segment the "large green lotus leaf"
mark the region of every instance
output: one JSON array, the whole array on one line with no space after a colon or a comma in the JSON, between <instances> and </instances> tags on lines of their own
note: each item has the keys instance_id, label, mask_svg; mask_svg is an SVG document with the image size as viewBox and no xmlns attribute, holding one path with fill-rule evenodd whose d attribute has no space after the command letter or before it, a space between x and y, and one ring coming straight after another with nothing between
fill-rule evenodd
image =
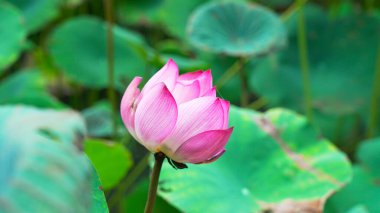
<instances>
[{"instance_id":1,"label":"large green lotus leaf","mask_svg":"<svg viewBox=\"0 0 380 213\"><path fill-rule=\"evenodd\" d=\"M122 22L130 24L136 24L147 25L154 24L158 21L157 17L157 13L158 9L164 1L162 0L123 0L117 2L115 7L118 18Z\"/></svg>"},{"instance_id":2,"label":"large green lotus leaf","mask_svg":"<svg viewBox=\"0 0 380 213\"><path fill-rule=\"evenodd\" d=\"M282 9L287 7L294 1L290 0L259 0L258 2L272 8L282 8Z\"/></svg>"},{"instance_id":3,"label":"large green lotus leaf","mask_svg":"<svg viewBox=\"0 0 380 213\"><path fill-rule=\"evenodd\" d=\"M74 81L91 88L105 88L108 84L108 76L106 34L106 24L97 18L84 16L69 20L57 28L53 33L49 40L48 44L49 50L57 66L70 78ZM119 27L115 26L113 30L114 42L114 61L115 83L116 87L123 91L133 77L138 75L143 76L146 64L145 59L148 49L140 36L135 33Z\"/></svg>"},{"instance_id":4,"label":"large green lotus leaf","mask_svg":"<svg viewBox=\"0 0 380 213\"><path fill-rule=\"evenodd\" d=\"M22 15L20 13L16 8L6 2L0 1L0 40L2 41L0 44L0 74L12 63L17 59L20 53L23 49L25 44L26 36L26 31L25 26L23 23Z\"/></svg>"},{"instance_id":5,"label":"large green lotus leaf","mask_svg":"<svg viewBox=\"0 0 380 213\"><path fill-rule=\"evenodd\" d=\"M108 138L113 135L112 122L112 105L107 101L103 100L95 103L88 108L85 109L81 112L84 118L86 123L87 131L89 137L102 138ZM117 119L117 132L116 130L117 135L121 136L126 133L124 124L122 122L121 117Z\"/></svg>"},{"instance_id":6,"label":"large green lotus leaf","mask_svg":"<svg viewBox=\"0 0 380 213\"><path fill-rule=\"evenodd\" d=\"M358 205L356 206L355 206L349 210L345 212L348 213L370 213L366 207L362 205Z\"/></svg>"},{"instance_id":7,"label":"large green lotus leaf","mask_svg":"<svg viewBox=\"0 0 380 213\"><path fill-rule=\"evenodd\" d=\"M379 178L375 178L369 171L362 167L354 165L353 170L353 178L350 184L331 197L328 201L326 205L326 213L336 213L348 211L352 207L357 204L365 206L368 211L372 213L380 213L380 193Z\"/></svg>"},{"instance_id":8,"label":"large green lotus leaf","mask_svg":"<svg viewBox=\"0 0 380 213\"><path fill-rule=\"evenodd\" d=\"M319 9L311 6L305 9L307 25L308 59L309 57L312 101L313 110L326 114L345 115L364 111L368 107L374 75L376 57L380 34L380 19L368 16L353 16L345 18L329 19L325 13ZM282 106L298 110L303 110L303 90L296 31L296 16L288 22L289 34L289 44L287 48L279 53L253 63L250 84L257 93L262 96L273 106Z\"/></svg>"},{"instance_id":9,"label":"large green lotus leaf","mask_svg":"<svg viewBox=\"0 0 380 213\"><path fill-rule=\"evenodd\" d=\"M131 167L133 163L132 159L131 154L122 144L118 144L104 141L97 139L89 139L85 141L84 150L87 155L90 159L99 175L102 185L103 189L107 190L112 188L119 183L119 182L125 175Z\"/></svg>"},{"instance_id":10,"label":"large green lotus leaf","mask_svg":"<svg viewBox=\"0 0 380 213\"><path fill-rule=\"evenodd\" d=\"M109 211L102 185L101 184L100 179L97 173L96 172L95 168L92 168L92 172L93 176L92 181L92 204L90 212L93 213L108 213Z\"/></svg>"},{"instance_id":11,"label":"large green lotus leaf","mask_svg":"<svg viewBox=\"0 0 380 213\"><path fill-rule=\"evenodd\" d=\"M353 180L345 187L329 199L326 205L327 213L344 212L355 206L360 205L365 207L371 213L380 213L380 153L380 138L374 139L362 142L358 150L357 155L358 164L353 167Z\"/></svg>"},{"instance_id":12,"label":"large green lotus leaf","mask_svg":"<svg viewBox=\"0 0 380 213\"><path fill-rule=\"evenodd\" d=\"M0 106L0 165L0 180L2 187L0 194L0 212L88 212L92 207L93 201L104 202L106 200L95 199L96 192L93 192L93 169L87 158L81 151L82 141L85 131L84 122L77 112L69 111L40 110L34 107L20 106Z\"/></svg>"},{"instance_id":13,"label":"large green lotus leaf","mask_svg":"<svg viewBox=\"0 0 380 213\"><path fill-rule=\"evenodd\" d=\"M286 39L285 29L280 20L273 12L259 5L240 2L216 2L206 4L198 8L192 15L187 27L190 42L195 46L201 49L217 53L221 53L236 56L242 56L246 55L255 56L269 53L278 48L284 46Z\"/></svg>"},{"instance_id":14,"label":"large green lotus leaf","mask_svg":"<svg viewBox=\"0 0 380 213\"><path fill-rule=\"evenodd\" d=\"M374 138L376 139L372 139L362 142L357 152L356 158L361 162L364 167L372 173L372 175L380 179L380 138Z\"/></svg>"},{"instance_id":15,"label":"large green lotus leaf","mask_svg":"<svg viewBox=\"0 0 380 213\"><path fill-rule=\"evenodd\" d=\"M169 33L180 38L184 38L186 34L185 30L188 19L192 11L198 6L207 1L208 0L194 0L190 1L172 0L165 0L161 7L158 9L158 13L157 18L167 29Z\"/></svg>"},{"instance_id":16,"label":"large green lotus leaf","mask_svg":"<svg viewBox=\"0 0 380 213\"><path fill-rule=\"evenodd\" d=\"M304 117L283 109L273 109L263 115L250 110L232 107L230 114L230 123L234 130L226 149L227 151L222 157L212 164L194 165L188 164L189 168L184 170L175 170L165 163L160 179L159 192L167 201L185 212L216 212L221 213L226 212L257 212L274 209L278 205L285 201L300 202L324 201L327 197L347 183L351 177L351 169L350 164L345 155L339 151L328 141L320 137Z\"/></svg>"},{"instance_id":17,"label":"large green lotus leaf","mask_svg":"<svg viewBox=\"0 0 380 213\"><path fill-rule=\"evenodd\" d=\"M19 8L24 17L25 23L26 28L29 33L37 31L58 15L59 11L59 7L62 1L63 0L39 0L35 1L25 0L6 0L18 8Z\"/></svg>"},{"instance_id":18,"label":"large green lotus leaf","mask_svg":"<svg viewBox=\"0 0 380 213\"><path fill-rule=\"evenodd\" d=\"M113 132L112 127L112 107L110 103L105 101L101 101L97 103L96 103L90 107L82 111L82 114L85 119L88 132L88 135L92 137L106 137L111 136Z\"/></svg>"},{"instance_id":19,"label":"large green lotus leaf","mask_svg":"<svg viewBox=\"0 0 380 213\"><path fill-rule=\"evenodd\" d=\"M345 187L329 199L327 203L327 212L344 212L357 205L363 206L370 212L379 212L380 208L380 144L380 137L362 142L358 150L356 157L358 161L358 164L354 166L354 175L352 181Z\"/></svg>"},{"instance_id":20,"label":"large green lotus leaf","mask_svg":"<svg viewBox=\"0 0 380 213\"><path fill-rule=\"evenodd\" d=\"M47 81L43 77L39 71L35 69L27 69L25 70L21 70L3 80L0 85L0 104L26 104L35 106L39 107L62 108L63 104L59 103L54 97L47 92Z\"/></svg>"},{"instance_id":21,"label":"large green lotus leaf","mask_svg":"<svg viewBox=\"0 0 380 213\"><path fill-rule=\"evenodd\" d=\"M149 188L149 179L147 178L141 181L136 187L133 191L126 196L124 200L123 205L124 212L129 213L139 213L144 212L145 204L146 198L147 200L147 195ZM154 209L153 213L179 213L179 211L175 208L166 202L165 200L158 196L155 203Z\"/></svg>"}]
</instances>

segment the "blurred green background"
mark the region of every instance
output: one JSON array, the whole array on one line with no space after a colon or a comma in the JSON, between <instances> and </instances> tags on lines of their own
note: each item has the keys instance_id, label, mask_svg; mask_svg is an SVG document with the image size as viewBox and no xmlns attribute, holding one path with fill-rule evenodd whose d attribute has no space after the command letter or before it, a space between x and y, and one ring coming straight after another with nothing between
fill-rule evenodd
<instances>
[{"instance_id":1,"label":"blurred green background","mask_svg":"<svg viewBox=\"0 0 380 213\"><path fill-rule=\"evenodd\" d=\"M181 73L211 68L218 96L231 101L231 124L235 129L224 156L214 164L189 166L187 170L175 170L164 165L155 209L156 213L185 212L280 212L290 208L294 213L297 208L302 212L309 210L329 212L380 212L380 2L375 0L308 0L239 0L233 1L207 0L0 0L0 185L0 212L98 212L143 212L148 188L149 153L130 136L122 123L118 112L121 95L134 76L142 76L145 82L171 57L178 64ZM268 133L268 126L277 131Z\"/></svg>"}]
</instances>

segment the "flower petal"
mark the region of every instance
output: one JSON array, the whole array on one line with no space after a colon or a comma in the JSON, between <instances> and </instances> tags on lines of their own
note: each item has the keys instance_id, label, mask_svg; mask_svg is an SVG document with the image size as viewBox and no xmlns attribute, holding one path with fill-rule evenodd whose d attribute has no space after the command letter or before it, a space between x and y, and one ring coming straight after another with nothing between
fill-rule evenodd
<instances>
[{"instance_id":1,"label":"flower petal","mask_svg":"<svg viewBox=\"0 0 380 213\"><path fill-rule=\"evenodd\" d=\"M169 90L170 92L174 89L178 76L178 67L176 63L171 59L169 59L167 63L154 75L153 75L150 79L145 85L143 89L142 93L144 93L149 90L156 85L161 82L165 84Z\"/></svg>"},{"instance_id":2,"label":"flower petal","mask_svg":"<svg viewBox=\"0 0 380 213\"><path fill-rule=\"evenodd\" d=\"M178 110L176 102L174 98L164 83L159 83L150 90L149 89L149 93L143 94L143 96L137 107L135 115L135 131L140 143L141 143L152 152L158 152L157 147L161 142L165 138L172 132L177 121L178 114Z\"/></svg>"},{"instance_id":3,"label":"flower petal","mask_svg":"<svg viewBox=\"0 0 380 213\"><path fill-rule=\"evenodd\" d=\"M201 91L200 93L202 97L203 95L203 94L209 91L212 87L212 79L211 70L206 70L208 71L199 71L187 73L180 75L178 79L179 82L189 82L197 80L200 82Z\"/></svg>"},{"instance_id":4,"label":"flower petal","mask_svg":"<svg viewBox=\"0 0 380 213\"><path fill-rule=\"evenodd\" d=\"M200 96L204 97L205 96L209 96L216 97L216 89L217 88L213 87L208 91L206 92L202 95Z\"/></svg>"},{"instance_id":5,"label":"flower petal","mask_svg":"<svg viewBox=\"0 0 380 213\"><path fill-rule=\"evenodd\" d=\"M185 163L189 162L192 163L200 163L209 162L217 159L212 159L220 156L224 149L224 148L228 141L233 130L233 128L222 130L214 130L203 132L189 139L181 145L175 153L170 157L174 160L178 162ZM218 156L216 155L221 154Z\"/></svg>"},{"instance_id":6,"label":"flower petal","mask_svg":"<svg viewBox=\"0 0 380 213\"><path fill-rule=\"evenodd\" d=\"M135 137L134 122L134 116L135 112L134 103L137 97L139 96L140 92L138 87L142 80L142 78L140 77L135 77L128 86L125 92L121 101L120 110L121 116L124 123L124 124L131 134L131 135Z\"/></svg>"},{"instance_id":7,"label":"flower petal","mask_svg":"<svg viewBox=\"0 0 380 213\"><path fill-rule=\"evenodd\" d=\"M207 160L199 163L204 163L204 164L213 162L220 158L225 152L226 150L224 149L218 153Z\"/></svg>"},{"instance_id":8,"label":"flower petal","mask_svg":"<svg viewBox=\"0 0 380 213\"><path fill-rule=\"evenodd\" d=\"M163 141L161 149L165 154L169 155L176 151L179 146L188 139L202 132L210 130L214 130L223 129L224 121L224 112L222 104L219 98L209 97L201 97L187 102L180 105L178 109L178 116L177 123L173 132Z\"/></svg>"},{"instance_id":9,"label":"flower petal","mask_svg":"<svg viewBox=\"0 0 380 213\"><path fill-rule=\"evenodd\" d=\"M199 78L203 73L203 71L199 70L198 71L185 73L179 76L178 81L180 81L187 82L185 81L191 82Z\"/></svg>"},{"instance_id":10,"label":"flower petal","mask_svg":"<svg viewBox=\"0 0 380 213\"><path fill-rule=\"evenodd\" d=\"M178 105L180 104L199 97L200 91L200 86L199 81L195 81L190 84L186 85L182 83L178 82L177 82L175 87L172 93Z\"/></svg>"}]
</instances>

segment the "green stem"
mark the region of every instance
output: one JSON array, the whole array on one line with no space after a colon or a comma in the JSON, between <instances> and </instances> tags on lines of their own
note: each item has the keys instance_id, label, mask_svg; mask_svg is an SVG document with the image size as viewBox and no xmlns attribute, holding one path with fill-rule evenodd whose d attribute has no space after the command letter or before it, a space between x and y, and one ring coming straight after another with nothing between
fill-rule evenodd
<instances>
[{"instance_id":1,"label":"green stem","mask_svg":"<svg viewBox=\"0 0 380 213\"><path fill-rule=\"evenodd\" d=\"M306 27L304 15L303 8L299 8L298 19L298 39L299 53L301 70L302 74L302 78L304 97L304 105L307 118L308 117L309 121L313 121L312 103L311 86L309 72L308 54L308 50L306 36ZM298 1L300 5L303 0L298 0Z\"/></svg>"},{"instance_id":2,"label":"green stem","mask_svg":"<svg viewBox=\"0 0 380 213\"><path fill-rule=\"evenodd\" d=\"M302 0L300 1L295 1L286 11L281 14L280 18L284 21L288 20L291 16L301 8L304 7L302 6L308 2L308 0Z\"/></svg>"},{"instance_id":3,"label":"green stem","mask_svg":"<svg viewBox=\"0 0 380 213\"><path fill-rule=\"evenodd\" d=\"M226 83L233 77L238 73L241 68L242 65L239 60L235 60L237 61L229 67L228 70L226 70L216 83L216 88L219 90L223 87L225 83Z\"/></svg>"},{"instance_id":4,"label":"green stem","mask_svg":"<svg viewBox=\"0 0 380 213\"><path fill-rule=\"evenodd\" d=\"M374 7L374 1L372 0L366 0L365 2L365 6L368 11L371 11Z\"/></svg>"},{"instance_id":5,"label":"green stem","mask_svg":"<svg viewBox=\"0 0 380 213\"><path fill-rule=\"evenodd\" d=\"M111 209L119 203L123 197L125 193L130 187L137 179L143 172L147 166L148 164L148 159L150 155L150 153L149 153L141 160L140 160L138 164L118 186L114 194L110 200L109 203L109 209Z\"/></svg>"},{"instance_id":6,"label":"green stem","mask_svg":"<svg viewBox=\"0 0 380 213\"><path fill-rule=\"evenodd\" d=\"M380 94L380 48L380 44L379 44L377 56L376 68L374 76L372 93L370 103L370 108L369 113L370 111L369 119L367 137L370 138L374 136L375 134L378 121L378 114Z\"/></svg>"},{"instance_id":7,"label":"green stem","mask_svg":"<svg viewBox=\"0 0 380 213\"><path fill-rule=\"evenodd\" d=\"M239 61L240 66L239 73L241 89L241 106L244 107L248 105L249 103L249 92L248 87L247 76L244 69L243 70L244 63L244 59L242 58L240 58Z\"/></svg>"},{"instance_id":8,"label":"green stem","mask_svg":"<svg viewBox=\"0 0 380 213\"><path fill-rule=\"evenodd\" d=\"M261 97L262 98L259 98L250 104L249 103L248 108L251 108L255 110L258 110L265 106L267 103L266 99L265 99Z\"/></svg>"},{"instance_id":9,"label":"green stem","mask_svg":"<svg viewBox=\"0 0 380 213\"><path fill-rule=\"evenodd\" d=\"M108 98L112 105L112 114L113 112L112 121L113 136L115 139L117 132L117 125L116 96L114 88L114 41L112 27L113 29L113 0L104 0L105 12L105 14L107 22L107 49L108 71L108 79L109 83L108 88Z\"/></svg>"},{"instance_id":10,"label":"green stem","mask_svg":"<svg viewBox=\"0 0 380 213\"><path fill-rule=\"evenodd\" d=\"M152 213L153 211L155 201L157 192L158 183L159 177L164 159L165 159L165 155L164 154L160 152L155 154L155 162L152 173L151 177L149 190L148 197L145 208L144 213Z\"/></svg>"}]
</instances>

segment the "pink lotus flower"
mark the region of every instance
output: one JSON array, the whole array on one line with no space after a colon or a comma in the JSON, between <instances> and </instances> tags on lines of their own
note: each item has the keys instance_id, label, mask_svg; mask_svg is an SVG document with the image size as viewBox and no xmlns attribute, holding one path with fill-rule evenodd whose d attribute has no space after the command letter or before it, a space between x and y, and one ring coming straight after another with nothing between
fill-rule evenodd
<instances>
[{"instance_id":1,"label":"pink lotus flower","mask_svg":"<svg viewBox=\"0 0 380 213\"><path fill-rule=\"evenodd\" d=\"M220 157L224 152L224 148L232 132L233 128L228 128L229 109L230 105L228 101L216 97L216 91L212 84L212 76L210 70L204 71L198 71L179 75L177 63L170 59L165 66L158 71L144 86L141 92L138 87L142 79L141 77L135 77L129 85L125 92L121 102L121 116L126 127L134 138L149 150L154 153L161 152L176 162L185 163L206 163L214 161Z\"/></svg>"}]
</instances>

